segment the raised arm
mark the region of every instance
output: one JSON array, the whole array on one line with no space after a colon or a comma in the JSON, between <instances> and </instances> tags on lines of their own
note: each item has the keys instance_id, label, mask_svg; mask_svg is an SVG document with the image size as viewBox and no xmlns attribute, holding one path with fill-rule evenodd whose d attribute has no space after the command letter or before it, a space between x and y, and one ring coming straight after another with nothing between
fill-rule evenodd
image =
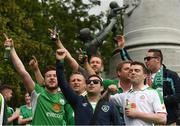
<instances>
[{"instance_id":1,"label":"raised arm","mask_svg":"<svg viewBox=\"0 0 180 126\"><path fill-rule=\"evenodd\" d=\"M26 70L23 64L18 56L14 47L14 45L13 40L8 38L5 33L4 35L6 39L4 43L4 46L7 47L11 47L11 49L10 56L16 70L20 75L22 77L24 86L25 86L28 91L28 92L32 92L33 91L35 86L34 82L29 74Z\"/></svg>"},{"instance_id":2,"label":"raised arm","mask_svg":"<svg viewBox=\"0 0 180 126\"><path fill-rule=\"evenodd\" d=\"M65 59L73 70L74 71L78 71L79 65L75 59L73 58L69 52L64 46L59 38L59 37L58 33L54 30L50 29L48 29L50 32L50 36L52 41L55 42L57 49L65 49L66 51L66 55Z\"/></svg>"},{"instance_id":3,"label":"raised arm","mask_svg":"<svg viewBox=\"0 0 180 126\"><path fill-rule=\"evenodd\" d=\"M124 62L125 61L127 60L132 61L132 60L127 51L125 48L125 40L124 36L120 35L117 35L116 39L118 48L120 53L121 58Z\"/></svg>"},{"instance_id":4,"label":"raised arm","mask_svg":"<svg viewBox=\"0 0 180 126\"><path fill-rule=\"evenodd\" d=\"M39 68L38 62L35 56L32 56L32 58L29 63L29 65L33 71L37 82L42 85L44 85L44 77L43 77Z\"/></svg>"},{"instance_id":5,"label":"raised arm","mask_svg":"<svg viewBox=\"0 0 180 126\"><path fill-rule=\"evenodd\" d=\"M56 60L57 58L56 65L56 71L57 75L58 85L61 89L61 90L65 97L73 108L74 108L74 107L78 101L79 99L79 95L75 93L69 85L64 74L64 67L62 62L66 55L66 51L63 49L58 49L56 52Z\"/></svg>"},{"instance_id":6,"label":"raised arm","mask_svg":"<svg viewBox=\"0 0 180 126\"><path fill-rule=\"evenodd\" d=\"M95 72L90 65L88 61L88 54L87 56L86 52L82 51L81 47L79 50L79 54L78 58L79 62L81 62L82 63L84 67L87 72L88 76L91 75L97 74Z\"/></svg>"}]
</instances>

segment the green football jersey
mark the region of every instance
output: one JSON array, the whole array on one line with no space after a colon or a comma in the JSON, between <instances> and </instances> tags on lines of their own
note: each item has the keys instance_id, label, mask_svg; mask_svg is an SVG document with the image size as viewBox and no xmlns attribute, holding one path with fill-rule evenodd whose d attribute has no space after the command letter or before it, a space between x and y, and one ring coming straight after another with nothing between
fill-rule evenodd
<instances>
[{"instance_id":1,"label":"green football jersey","mask_svg":"<svg viewBox=\"0 0 180 126\"><path fill-rule=\"evenodd\" d=\"M21 115L23 119L26 119L32 117L32 108L30 107L25 106L27 105L23 105L21 106L20 107L20 117ZM31 124L31 122L30 122L26 124Z\"/></svg>"},{"instance_id":2,"label":"green football jersey","mask_svg":"<svg viewBox=\"0 0 180 126\"><path fill-rule=\"evenodd\" d=\"M7 112L6 110L7 118L11 117L14 112L13 108L9 107L7 107ZM13 125L13 122L9 123L7 124L9 125Z\"/></svg>"},{"instance_id":3,"label":"green football jersey","mask_svg":"<svg viewBox=\"0 0 180 126\"><path fill-rule=\"evenodd\" d=\"M65 118L68 126L69 125L74 125L75 121L74 116L74 112L70 104L66 104L65 107L65 112L66 110Z\"/></svg>"},{"instance_id":4,"label":"green football jersey","mask_svg":"<svg viewBox=\"0 0 180 126\"><path fill-rule=\"evenodd\" d=\"M66 103L66 102L63 95L60 93L59 92L55 94L49 93L49 92L45 90L38 93L35 91L32 92L32 102L33 118L32 125L66 125L65 117L65 113L64 106Z\"/></svg>"}]
</instances>

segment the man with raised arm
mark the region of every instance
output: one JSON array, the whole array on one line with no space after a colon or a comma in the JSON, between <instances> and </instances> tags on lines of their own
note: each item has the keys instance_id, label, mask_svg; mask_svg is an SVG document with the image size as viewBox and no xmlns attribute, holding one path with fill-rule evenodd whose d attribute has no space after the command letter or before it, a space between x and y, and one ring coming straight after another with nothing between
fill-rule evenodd
<instances>
[{"instance_id":1,"label":"man with raised arm","mask_svg":"<svg viewBox=\"0 0 180 126\"><path fill-rule=\"evenodd\" d=\"M32 125L65 125L66 123L65 119L64 118L65 115L64 106L66 103L66 102L63 95L62 94L58 92L58 87L56 74L56 70L54 67L50 67L46 70L44 78L45 78L44 81L45 89L37 92L35 89L36 89L36 85L29 74L26 70L23 64L18 56L14 47L14 44L12 39L9 39L5 34L6 39L4 45L10 47L11 47L11 49L10 56L15 68L22 78L23 79L23 83L28 92L31 92L33 116Z\"/></svg>"},{"instance_id":2,"label":"man with raised arm","mask_svg":"<svg viewBox=\"0 0 180 126\"><path fill-rule=\"evenodd\" d=\"M97 75L92 75L88 78L86 83L87 83L86 87L87 91L87 95L85 96L80 96L73 91L67 82L65 78L64 71L64 67L62 61L67 55L66 56L66 51L63 49L58 49L56 53L57 64L56 62L57 69L58 85L60 86L61 90L68 101L74 110L75 114L75 124L78 125L116 125L120 124L119 116L118 112L115 107L111 102L101 99L101 92L103 89L102 82L101 78Z\"/></svg>"}]
</instances>

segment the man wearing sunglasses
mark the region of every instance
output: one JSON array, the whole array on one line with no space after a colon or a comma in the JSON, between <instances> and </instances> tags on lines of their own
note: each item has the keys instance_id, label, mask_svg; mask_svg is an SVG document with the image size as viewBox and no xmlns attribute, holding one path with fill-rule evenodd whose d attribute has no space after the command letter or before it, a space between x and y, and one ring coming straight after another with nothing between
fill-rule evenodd
<instances>
[{"instance_id":1,"label":"man wearing sunglasses","mask_svg":"<svg viewBox=\"0 0 180 126\"><path fill-rule=\"evenodd\" d=\"M167 111L167 124L171 124L176 122L176 124L178 120L178 125L180 125L180 120L177 118L180 118L180 105L178 105L180 101L180 81L179 77L177 73L171 70L167 69L163 63L163 55L160 49L149 49L146 54L146 56L144 59L144 61L148 69L150 70L151 74L147 79L149 83L148 83L151 87L160 91L163 96L165 104ZM124 41L123 41L119 43L119 45L121 48L126 54L123 55L122 51L121 53L122 59L126 60L127 59L124 55L128 55L126 50L124 47ZM151 79L148 79L149 78Z\"/></svg>"},{"instance_id":2,"label":"man wearing sunglasses","mask_svg":"<svg viewBox=\"0 0 180 126\"><path fill-rule=\"evenodd\" d=\"M178 106L179 101L180 103L180 98L179 94L180 90L180 82L178 74L172 70L166 69L165 65L163 65L163 55L160 49L149 49L146 54L146 56L144 59L144 61L147 67L151 72L152 88L156 89L160 91L164 97L164 100L168 115L167 116L167 124L170 124L176 122L177 120L178 114L177 116Z\"/></svg>"},{"instance_id":3,"label":"man wearing sunglasses","mask_svg":"<svg viewBox=\"0 0 180 126\"><path fill-rule=\"evenodd\" d=\"M57 61L56 68L57 66L57 71L58 85L60 86L61 90L68 101L72 107L74 111L75 115L75 125L116 125L120 124L119 115L117 110L115 106L110 102L103 99L101 99L101 93L103 90L102 82L101 78L97 75L93 75L89 76L86 82L88 84L86 85L87 95L85 96L80 96L74 92L67 82L65 78L64 71L64 67L62 62L61 62L67 55L66 56L66 51L63 49L58 49L56 52L56 57Z\"/></svg>"}]
</instances>

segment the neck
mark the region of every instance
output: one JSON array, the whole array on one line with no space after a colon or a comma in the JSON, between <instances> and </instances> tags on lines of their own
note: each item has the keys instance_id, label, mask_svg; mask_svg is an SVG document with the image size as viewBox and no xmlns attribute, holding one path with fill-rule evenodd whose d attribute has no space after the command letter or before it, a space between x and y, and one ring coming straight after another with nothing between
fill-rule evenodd
<instances>
[{"instance_id":1,"label":"neck","mask_svg":"<svg viewBox=\"0 0 180 126\"><path fill-rule=\"evenodd\" d=\"M86 90L79 92L80 91L75 92L79 95L82 95L85 91Z\"/></svg>"},{"instance_id":2,"label":"neck","mask_svg":"<svg viewBox=\"0 0 180 126\"><path fill-rule=\"evenodd\" d=\"M145 85L144 86L144 82L139 83L141 84L133 83L132 82L133 88L133 89L137 90L141 90Z\"/></svg>"},{"instance_id":3,"label":"neck","mask_svg":"<svg viewBox=\"0 0 180 126\"><path fill-rule=\"evenodd\" d=\"M26 105L27 107L31 107L31 103L27 103Z\"/></svg>"},{"instance_id":4,"label":"neck","mask_svg":"<svg viewBox=\"0 0 180 126\"><path fill-rule=\"evenodd\" d=\"M159 66L152 70L151 69L152 74L155 73L157 73L161 67L161 65L159 65Z\"/></svg>"},{"instance_id":5,"label":"neck","mask_svg":"<svg viewBox=\"0 0 180 126\"><path fill-rule=\"evenodd\" d=\"M49 93L53 93L53 94L57 93L58 89L50 89L46 88L46 89Z\"/></svg>"},{"instance_id":6,"label":"neck","mask_svg":"<svg viewBox=\"0 0 180 126\"><path fill-rule=\"evenodd\" d=\"M123 92L124 92L128 91L131 87L131 85L130 81L122 81L124 80L120 81L120 85L123 90Z\"/></svg>"},{"instance_id":7,"label":"neck","mask_svg":"<svg viewBox=\"0 0 180 126\"><path fill-rule=\"evenodd\" d=\"M101 95L100 94L94 95L92 95L88 93L87 97L89 102L97 102L99 100Z\"/></svg>"}]
</instances>

